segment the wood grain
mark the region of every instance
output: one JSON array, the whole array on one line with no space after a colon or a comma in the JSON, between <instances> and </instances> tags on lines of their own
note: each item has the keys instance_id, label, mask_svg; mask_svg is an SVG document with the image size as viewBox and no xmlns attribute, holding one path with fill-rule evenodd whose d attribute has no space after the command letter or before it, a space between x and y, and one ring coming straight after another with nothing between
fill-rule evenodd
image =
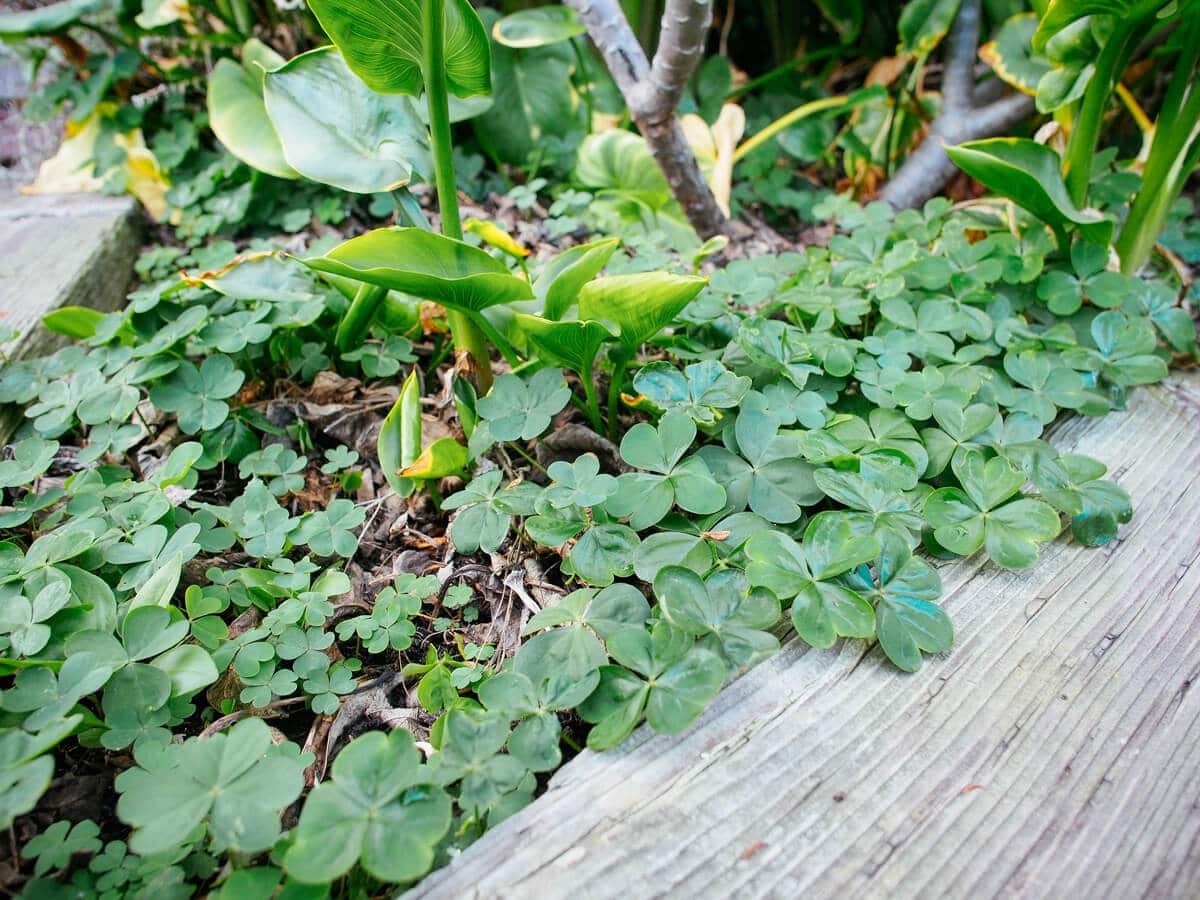
<instances>
[{"instance_id":1,"label":"wood grain","mask_svg":"<svg viewBox=\"0 0 1200 900\"><path fill-rule=\"evenodd\" d=\"M1089 550L1063 539L1046 546L1037 567L1015 574L972 559L940 566L958 636L955 650L908 676L885 664L878 650L850 640L831 651L811 651L790 642L781 654L727 687L698 724L682 737L655 737L643 727L621 748L603 754L583 753L555 775L546 794L403 896L407 898L685 898L902 897L1200 898L1200 705L1200 526L1200 375L1194 372L1134 394L1128 411L1097 420L1072 419L1059 428L1054 443L1102 458L1135 499L1135 519L1108 548Z\"/></svg>"},{"instance_id":2,"label":"wood grain","mask_svg":"<svg viewBox=\"0 0 1200 900\"><path fill-rule=\"evenodd\" d=\"M65 341L42 327L41 318L61 306L83 306L109 312L124 304L139 246L135 204L131 198L81 194L5 198L0 206L0 326L15 328L21 335L14 345L2 348L10 360L50 353ZM5 439L18 417L9 408L0 412L0 439Z\"/></svg>"}]
</instances>

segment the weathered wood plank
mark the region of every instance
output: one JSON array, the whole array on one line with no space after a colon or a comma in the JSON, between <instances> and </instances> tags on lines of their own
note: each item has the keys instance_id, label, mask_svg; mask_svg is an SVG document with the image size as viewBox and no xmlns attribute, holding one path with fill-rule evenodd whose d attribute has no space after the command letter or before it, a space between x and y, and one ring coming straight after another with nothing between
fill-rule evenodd
<instances>
[{"instance_id":1,"label":"weathered wood plank","mask_svg":"<svg viewBox=\"0 0 1200 900\"><path fill-rule=\"evenodd\" d=\"M1134 395L1129 412L1064 424L1055 443L1103 458L1134 497L1137 515L1115 544L1093 551L1063 540L1047 546L1037 567L1018 575L968 559L940 567L959 638L953 652L912 675L901 674L857 641L823 653L788 644L783 653L726 688L696 727L681 737L655 737L643 728L615 752L582 754L553 777L547 793L404 896L414 898L885 897L1200 897L1200 691L1190 689L1200 673L1200 377L1195 372Z\"/></svg>"},{"instance_id":2,"label":"weathered wood plank","mask_svg":"<svg viewBox=\"0 0 1200 900\"><path fill-rule=\"evenodd\" d=\"M136 205L131 198L82 194L4 198L0 205L0 325L16 328L20 335L15 344L3 349L10 360L48 353L62 344L62 339L42 328L41 318L58 307L76 305L110 312L123 304L133 273L133 264L139 248ZM6 435L13 422L12 414L0 414L0 436Z\"/></svg>"}]
</instances>

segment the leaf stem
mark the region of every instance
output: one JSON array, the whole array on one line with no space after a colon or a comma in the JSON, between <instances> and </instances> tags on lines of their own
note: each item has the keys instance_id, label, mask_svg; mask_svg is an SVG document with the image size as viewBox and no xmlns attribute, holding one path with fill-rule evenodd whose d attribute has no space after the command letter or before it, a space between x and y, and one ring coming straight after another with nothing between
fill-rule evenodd
<instances>
[{"instance_id":1,"label":"leaf stem","mask_svg":"<svg viewBox=\"0 0 1200 900\"><path fill-rule=\"evenodd\" d=\"M376 314L388 294L387 288L365 283L360 284L355 297L340 323L335 336L335 345L340 352L345 353L355 349L365 337Z\"/></svg>"},{"instance_id":2,"label":"leaf stem","mask_svg":"<svg viewBox=\"0 0 1200 900\"><path fill-rule=\"evenodd\" d=\"M453 162L453 148L450 125L444 46L445 13L443 0L424 0L425 25L424 34L423 74L429 117L429 124L434 156L436 184L443 235L458 240L463 238ZM482 394L491 388L492 378L490 357L486 339L474 321L460 311L446 310L457 353L469 355L474 364L478 386Z\"/></svg>"},{"instance_id":3,"label":"leaf stem","mask_svg":"<svg viewBox=\"0 0 1200 900\"><path fill-rule=\"evenodd\" d=\"M608 392L608 436L610 440L617 440L619 406L621 390L630 360L631 359L622 352L614 358L614 369Z\"/></svg>"}]
</instances>

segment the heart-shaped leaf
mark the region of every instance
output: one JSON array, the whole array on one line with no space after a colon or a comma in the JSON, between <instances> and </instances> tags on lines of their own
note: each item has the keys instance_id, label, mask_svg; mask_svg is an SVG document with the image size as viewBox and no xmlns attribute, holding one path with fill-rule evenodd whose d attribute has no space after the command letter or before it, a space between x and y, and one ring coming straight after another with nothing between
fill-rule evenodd
<instances>
[{"instance_id":1,"label":"heart-shaped leaf","mask_svg":"<svg viewBox=\"0 0 1200 900\"><path fill-rule=\"evenodd\" d=\"M430 4L425 0L310 0L310 7L333 42L343 53L349 66L373 91L383 94L419 95L423 88L424 38L429 26L425 20ZM478 15L467 0L445 0L434 7L444 8L444 50L442 54L447 86L451 93L462 98L491 92L491 74L488 36Z\"/></svg>"},{"instance_id":2,"label":"heart-shaped leaf","mask_svg":"<svg viewBox=\"0 0 1200 900\"><path fill-rule=\"evenodd\" d=\"M307 52L265 75L264 103L289 166L309 179L356 193L373 193L393 190L408 183L414 171L427 177L432 170L426 131L410 98L381 95L370 89L352 72L337 49L327 47Z\"/></svg>"}]
</instances>

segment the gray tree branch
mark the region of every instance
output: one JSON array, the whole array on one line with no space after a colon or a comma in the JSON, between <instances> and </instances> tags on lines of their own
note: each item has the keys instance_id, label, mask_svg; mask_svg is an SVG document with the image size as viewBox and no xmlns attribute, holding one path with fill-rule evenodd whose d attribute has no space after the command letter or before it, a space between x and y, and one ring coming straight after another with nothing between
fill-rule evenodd
<instances>
[{"instance_id":1,"label":"gray tree branch","mask_svg":"<svg viewBox=\"0 0 1200 900\"><path fill-rule=\"evenodd\" d=\"M974 70L979 37L981 0L964 0L947 40L943 73L942 106L920 147L912 153L879 194L881 199L900 209L918 206L939 193L958 171L945 152L945 146L993 136L1005 132L1034 113L1034 98L1019 93L1006 95L978 107L975 102L991 92L976 91Z\"/></svg>"},{"instance_id":2,"label":"gray tree branch","mask_svg":"<svg viewBox=\"0 0 1200 900\"><path fill-rule=\"evenodd\" d=\"M668 0L659 45L653 63L648 61L617 0L564 0L581 18L621 92L632 117L690 223L704 239L724 231L727 223L704 177L675 116L675 110L687 82L703 54L705 37L712 19L712 0Z\"/></svg>"}]
</instances>

